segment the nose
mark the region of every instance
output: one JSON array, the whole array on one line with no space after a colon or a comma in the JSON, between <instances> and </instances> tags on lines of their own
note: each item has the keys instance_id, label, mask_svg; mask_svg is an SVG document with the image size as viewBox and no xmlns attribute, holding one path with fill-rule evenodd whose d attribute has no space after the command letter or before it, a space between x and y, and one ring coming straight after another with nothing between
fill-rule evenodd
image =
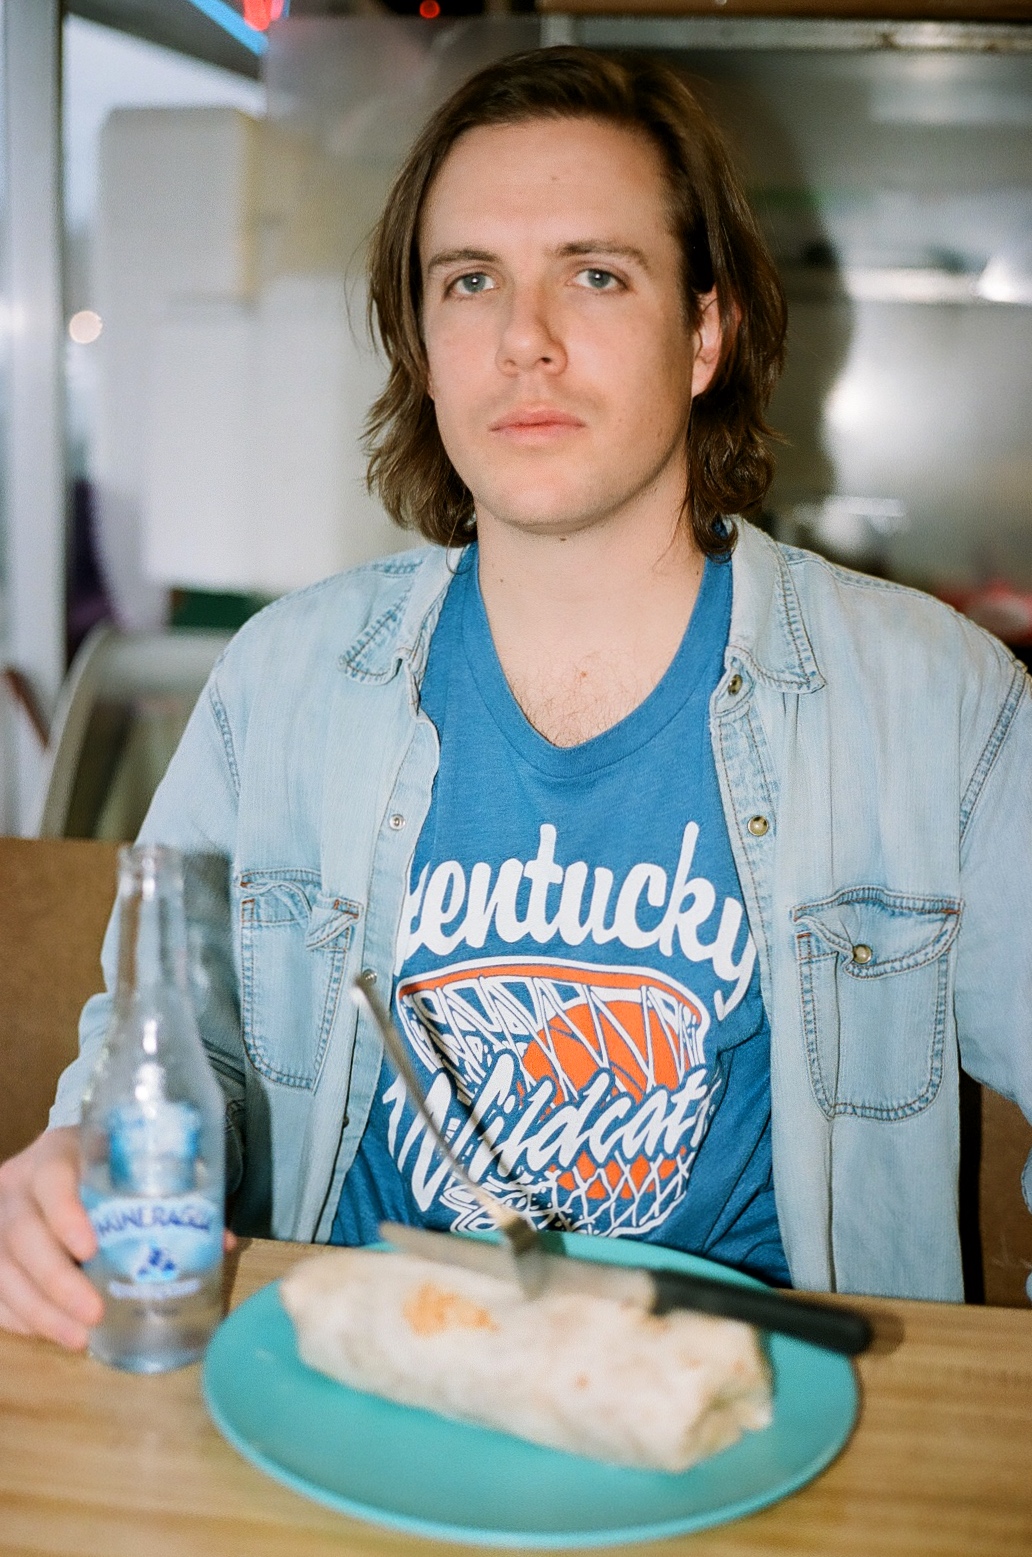
<instances>
[{"instance_id":1,"label":"nose","mask_svg":"<svg viewBox=\"0 0 1032 1557\"><path fill-rule=\"evenodd\" d=\"M497 365L501 371L510 375L528 372L540 367L553 372L561 372L566 367L566 353L554 308L550 307L546 290L542 286L528 286L512 288L498 348Z\"/></svg>"}]
</instances>

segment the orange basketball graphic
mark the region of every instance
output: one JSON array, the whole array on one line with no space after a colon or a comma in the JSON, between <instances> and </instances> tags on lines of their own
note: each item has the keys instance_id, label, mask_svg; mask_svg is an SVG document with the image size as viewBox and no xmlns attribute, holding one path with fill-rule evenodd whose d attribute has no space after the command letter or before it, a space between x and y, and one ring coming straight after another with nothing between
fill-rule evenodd
<instances>
[{"instance_id":1,"label":"orange basketball graphic","mask_svg":"<svg viewBox=\"0 0 1032 1557\"><path fill-rule=\"evenodd\" d=\"M712 1107L714 1088L702 1048L710 1017L697 997L674 980L648 969L598 966L553 960L491 959L404 980L397 990L397 1010L416 1055L430 1075L445 1070L454 1089L455 1107L445 1126L466 1169L475 1163L485 1184L515 1205L525 1205L524 1185L544 1223L602 1233L641 1233L663 1220L682 1196ZM454 1183L446 1199L458 1209L464 1197ZM473 1206L461 1225L477 1225Z\"/></svg>"}]
</instances>

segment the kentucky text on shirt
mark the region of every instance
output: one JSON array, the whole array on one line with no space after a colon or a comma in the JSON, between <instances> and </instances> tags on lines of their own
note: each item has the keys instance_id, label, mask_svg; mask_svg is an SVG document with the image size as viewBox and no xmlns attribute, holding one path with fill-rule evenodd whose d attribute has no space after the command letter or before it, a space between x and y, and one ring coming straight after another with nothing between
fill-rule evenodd
<instances>
[{"instance_id":1,"label":"kentucky text on shirt","mask_svg":"<svg viewBox=\"0 0 1032 1557\"><path fill-rule=\"evenodd\" d=\"M557 937L569 946L578 947L590 937L597 946L616 939L629 948L656 947L665 958L673 956L675 934L681 953L692 962L711 961L717 977L734 985L729 997L715 991L714 1008L720 1021L745 997L755 962L755 945L748 931L738 960L734 954L744 917L741 905L731 897L724 900L713 939L703 939L700 933L713 922L717 893L708 878L690 875L700 828L690 821L684 830L678 862L671 887L665 869L646 861L632 865L619 887L609 923L606 918L616 885L613 871L598 865L592 872L583 860L562 867L555 859L557 831L550 823L541 825L537 855L531 860L506 859L493 879L490 864L480 861L471 866L468 883L458 860L442 861L430 875L426 866L406 902L398 969L421 945L438 955L448 955L459 946L483 947L493 920L495 933L503 942L514 943L528 936L542 946ZM589 873L594 878L586 917L582 917ZM523 881L530 883L525 904L519 902Z\"/></svg>"}]
</instances>

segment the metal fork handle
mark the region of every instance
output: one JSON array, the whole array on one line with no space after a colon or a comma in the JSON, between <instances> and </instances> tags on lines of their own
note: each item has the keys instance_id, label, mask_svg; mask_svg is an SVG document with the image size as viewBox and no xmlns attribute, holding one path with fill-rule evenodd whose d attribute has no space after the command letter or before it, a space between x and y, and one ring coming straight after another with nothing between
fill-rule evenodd
<instances>
[{"instance_id":1,"label":"metal fork handle","mask_svg":"<svg viewBox=\"0 0 1032 1557\"><path fill-rule=\"evenodd\" d=\"M375 987L375 975L370 969L359 974L352 986L352 995L358 1005L364 1003L379 1030L390 1058L401 1075L410 1099L453 1174L462 1182L503 1233L517 1256L539 1244L539 1233L529 1220L499 1200L469 1175L458 1160L430 1112L404 1043L384 1002Z\"/></svg>"}]
</instances>

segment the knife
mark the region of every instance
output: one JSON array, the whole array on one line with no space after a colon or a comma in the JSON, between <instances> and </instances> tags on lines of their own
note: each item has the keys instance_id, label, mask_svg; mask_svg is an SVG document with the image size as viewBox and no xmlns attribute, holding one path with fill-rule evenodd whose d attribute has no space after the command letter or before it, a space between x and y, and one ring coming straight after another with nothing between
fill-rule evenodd
<instances>
[{"instance_id":1,"label":"knife","mask_svg":"<svg viewBox=\"0 0 1032 1557\"><path fill-rule=\"evenodd\" d=\"M865 1351L874 1337L869 1319L855 1310L791 1296L770 1289L730 1284L721 1280L665 1269L617 1266L542 1250L539 1256L543 1267L544 1291L585 1294L631 1304L659 1316L676 1309L687 1309L747 1323L849 1356ZM379 1229L382 1238L397 1248L420 1258L475 1271L510 1283L514 1280L513 1264L507 1247L481 1239L386 1222Z\"/></svg>"},{"instance_id":2,"label":"knife","mask_svg":"<svg viewBox=\"0 0 1032 1557\"><path fill-rule=\"evenodd\" d=\"M397 1247L435 1261L477 1270L518 1284L530 1300L546 1291L576 1291L633 1302L650 1313L662 1314L678 1307L739 1320L850 1356L866 1350L874 1335L868 1319L856 1311L783 1295L770 1289L747 1287L673 1271L609 1266L571 1256L552 1254L529 1214L523 1216L470 1177L449 1146L428 1108L407 1048L375 986L375 975L366 970L352 983L352 999L370 1013L419 1115L449 1167L492 1218L505 1240L501 1245L390 1223L381 1224L380 1235Z\"/></svg>"}]
</instances>

